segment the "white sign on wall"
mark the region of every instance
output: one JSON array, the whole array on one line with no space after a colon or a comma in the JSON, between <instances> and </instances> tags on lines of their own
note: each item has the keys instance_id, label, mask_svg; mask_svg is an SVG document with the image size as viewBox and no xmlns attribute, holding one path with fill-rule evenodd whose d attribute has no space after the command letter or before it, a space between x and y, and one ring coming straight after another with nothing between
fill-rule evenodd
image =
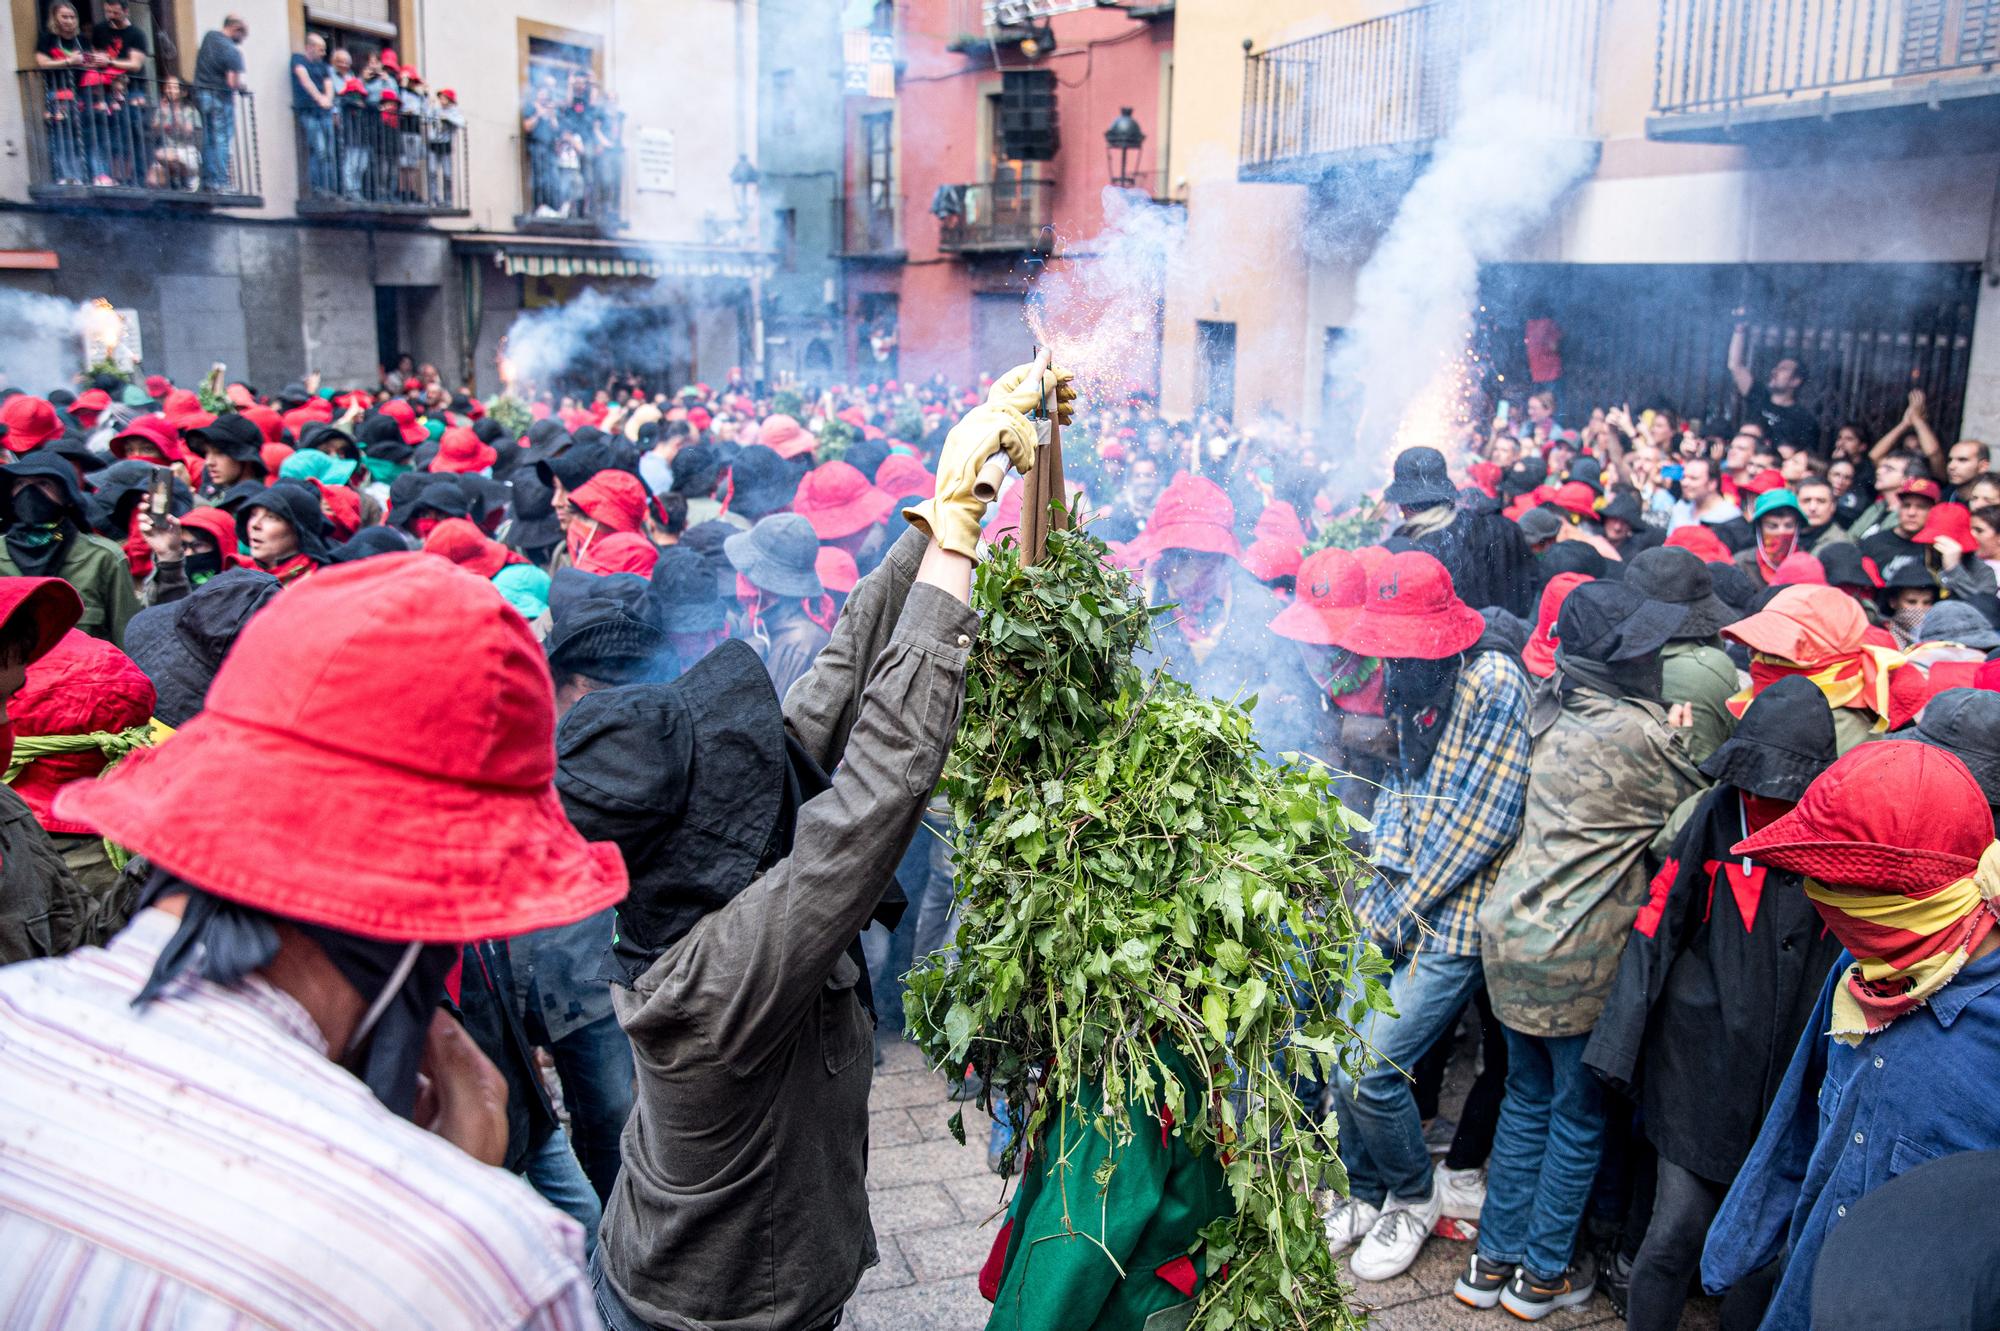
<instances>
[{"instance_id":1,"label":"white sign on wall","mask_svg":"<svg viewBox=\"0 0 2000 1331\"><path fill-rule=\"evenodd\" d=\"M639 192L674 193L676 189L676 145L674 132L668 129L642 128L637 132L634 158L636 177L636 187Z\"/></svg>"}]
</instances>

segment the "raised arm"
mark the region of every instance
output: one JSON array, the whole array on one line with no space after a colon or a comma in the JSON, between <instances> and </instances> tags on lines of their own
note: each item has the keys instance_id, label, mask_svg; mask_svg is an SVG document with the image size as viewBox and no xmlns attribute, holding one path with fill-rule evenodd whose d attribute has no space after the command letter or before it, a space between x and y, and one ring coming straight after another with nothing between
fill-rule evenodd
<instances>
[{"instance_id":1,"label":"raised arm","mask_svg":"<svg viewBox=\"0 0 2000 1331\"><path fill-rule=\"evenodd\" d=\"M1739 394L1748 397L1754 386L1754 377L1747 358L1747 324L1739 321L1734 328L1728 350L1727 367Z\"/></svg>"}]
</instances>

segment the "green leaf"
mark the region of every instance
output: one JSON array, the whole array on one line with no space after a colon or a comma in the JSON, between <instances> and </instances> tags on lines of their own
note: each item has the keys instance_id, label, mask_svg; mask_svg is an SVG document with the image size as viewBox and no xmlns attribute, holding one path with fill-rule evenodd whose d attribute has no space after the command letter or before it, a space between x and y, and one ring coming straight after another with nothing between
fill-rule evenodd
<instances>
[{"instance_id":1,"label":"green leaf","mask_svg":"<svg viewBox=\"0 0 2000 1331\"><path fill-rule=\"evenodd\" d=\"M944 1024L944 1031L948 1046L948 1059L955 1064L963 1060L972 1037L974 1026L974 1014L965 1004L954 1002L948 1010Z\"/></svg>"}]
</instances>

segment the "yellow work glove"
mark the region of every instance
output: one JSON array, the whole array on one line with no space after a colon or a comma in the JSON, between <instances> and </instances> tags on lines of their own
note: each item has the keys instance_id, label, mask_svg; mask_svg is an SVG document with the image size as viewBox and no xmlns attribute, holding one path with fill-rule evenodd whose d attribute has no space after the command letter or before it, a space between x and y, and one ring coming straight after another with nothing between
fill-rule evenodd
<instances>
[{"instance_id":1,"label":"yellow work glove","mask_svg":"<svg viewBox=\"0 0 2000 1331\"><path fill-rule=\"evenodd\" d=\"M971 409L948 434L938 458L935 497L903 511L907 521L928 533L943 548L974 559L986 505L975 493L975 485L986 462L1003 449L1018 472L1028 473L1036 461L1037 432L1020 405L1033 410L1041 401L1032 364L1010 370L995 383L987 402ZM1074 392L1065 373L1049 369L1042 379L1059 408L1059 419L1067 421Z\"/></svg>"},{"instance_id":2,"label":"yellow work glove","mask_svg":"<svg viewBox=\"0 0 2000 1331\"><path fill-rule=\"evenodd\" d=\"M1015 411L1025 416L1041 410L1045 405L1053 405L1060 425L1070 425L1073 414L1073 403L1077 395L1072 383L1073 375L1051 365L1043 370L1039 382L1035 376L1035 363L1013 367L999 378L989 392L988 403Z\"/></svg>"}]
</instances>

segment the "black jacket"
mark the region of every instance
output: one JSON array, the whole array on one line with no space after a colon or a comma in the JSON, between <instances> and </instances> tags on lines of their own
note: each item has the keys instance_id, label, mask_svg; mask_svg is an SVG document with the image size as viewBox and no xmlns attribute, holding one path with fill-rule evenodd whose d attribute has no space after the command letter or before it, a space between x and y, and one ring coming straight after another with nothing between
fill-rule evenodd
<instances>
[{"instance_id":1,"label":"black jacket","mask_svg":"<svg viewBox=\"0 0 2000 1331\"><path fill-rule=\"evenodd\" d=\"M1733 1179L1755 1141L1840 947L1804 894L1800 875L1731 856L1728 848L1747 834L1740 790L1721 784L1704 793L1651 886L1622 956L1609 998L1583 1058L1605 1081L1622 1088L1637 1082L1646 1135L1662 1156L1705 1179L1724 1185Z\"/></svg>"},{"instance_id":2,"label":"black jacket","mask_svg":"<svg viewBox=\"0 0 2000 1331\"><path fill-rule=\"evenodd\" d=\"M1383 543L1392 553L1414 549L1436 557L1451 575L1456 595L1474 610L1497 606L1521 618L1533 620L1538 586L1532 552L1518 524L1497 513L1460 511L1447 526L1414 538L1394 534Z\"/></svg>"},{"instance_id":3,"label":"black jacket","mask_svg":"<svg viewBox=\"0 0 2000 1331\"><path fill-rule=\"evenodd\" d=\"M179 728L203 708L207 691L227 652L251 617L277 595L281 585L273 576L255 569L231 569L217 575L183 599L140 611L127 626L124 650L155 684L156 696L155 715L165 724Z\"/></svg>"}]
</instances>

